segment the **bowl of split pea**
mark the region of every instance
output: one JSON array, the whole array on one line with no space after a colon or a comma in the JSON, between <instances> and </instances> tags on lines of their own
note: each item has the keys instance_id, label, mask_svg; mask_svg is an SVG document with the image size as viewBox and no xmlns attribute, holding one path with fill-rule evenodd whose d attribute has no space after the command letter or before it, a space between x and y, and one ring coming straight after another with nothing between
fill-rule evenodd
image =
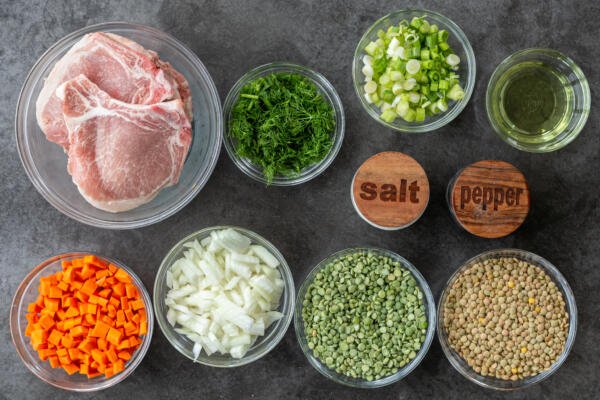
<instances>
[{"instance_id":1,"label":"bowl of split pea","mask_svg":"<svg viewBox=\"0 0 600 400\"><path fill-rule=\"evenodd\" d=\"M399 381L416 368L426 355L435 332L436 312L432 293L425 279L413 265L402 257L388 250L362 247L343 250L329 256L312 269L299 289L294 317L294 325L299 345L311 365L324 376L338 383L357 388L378 388Z\"/></svg>"},{"instance_id":2,"label":"bowl of split pea","mask_svg":"<svg viewBox=\"0 0 600 400\"><path fill-rule=\"evenodd\" d=\"M515 390L540 382L556 372L566 359L574 343L577 327L577 311L573 293L568 283L556 267L542 257L523 250L513 249L500 249L482 253L463 264L450 278L439 300L437 330L442 349L453 367L466 378L483 387L499 390Z\"/></svg>"}]
</instances>

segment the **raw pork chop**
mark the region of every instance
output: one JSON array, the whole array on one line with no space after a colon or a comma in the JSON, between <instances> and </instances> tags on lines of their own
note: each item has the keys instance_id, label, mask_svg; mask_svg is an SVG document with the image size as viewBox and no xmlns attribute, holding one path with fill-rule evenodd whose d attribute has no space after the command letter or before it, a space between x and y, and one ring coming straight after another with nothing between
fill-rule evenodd
<instances>
[{"instance_id":1,"label":"raw pork chop","mask_svg":"<svg viewBox=\"0 0 600 400\"><path fill-rule=\"evenodd\" d=\"M128 103L141 104L152 104L178 97L177 83L171 74L167 73L157 65L156 60L144 52L138 51L116 40L114 35L98 32L87 34L68 51L55 65L45 82L36 103L36 114L38 123L50 141L60 144L68 150L67 133L62 115L62 105L55 92L58 86L82 73L100 88L114 98Z\"/></svg>"},{"instance_id":2,"label":"raw pork chop","mask_svg":"<svg viewBox=\"0 0 600 400\"><path fill-rule=\"evenodd\" d=\"M188 82L184 76L184 75L172 67L170 63L160 60L157 53L151 50L146 49L136 42L122 36L106 32L105 35L109 36L113 40L117 41L135 51L142 53L146 53L149 58L153 59L158 66L167 74L172 77L177 86L177 89L179 97L183 101L187 116L191 122L193 118L191 93Z\"/></svg>"},{"instance_id":3,"label":"raw pork chop","mask_svg":"<svg viewBox=\"0 0 600 400\"><path fill-rule=\"evenodd\" d=\"M68 155L68 170L79 190L86 200L99 209L111 212L119 212L132 209L153 199L162 188L176 184L191 143L191 126L180 99L149 105L133 105L114 99L82 74L66 82L57 89L57 96L62 100L64 120L68 129L69 146Z\"/></svg>"}]
</instances>

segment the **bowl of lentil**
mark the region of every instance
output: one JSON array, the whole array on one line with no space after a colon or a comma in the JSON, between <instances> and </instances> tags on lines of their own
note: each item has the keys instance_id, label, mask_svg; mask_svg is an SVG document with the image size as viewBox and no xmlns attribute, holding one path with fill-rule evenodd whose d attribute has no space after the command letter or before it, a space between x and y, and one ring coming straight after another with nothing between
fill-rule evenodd
<instances>
[{"instance_id":1,"label":"bowl of lentil","mask_svg":"<svg viewBox=\"0 0 600 400\"><path fill-rule=\"evenodd\" d=\"M324 376L338 383L357 388L378 388L399 381L416 368L426 355L435 332L436 312L432 293L425 279L413 265L401 256L388 250L362 247L345 249L329 256L312 269L299 289L294 317L295 332L301 349L311 365Z\"/></svg>"},{"instance_id":2,"label":"bowl of lentil","mask_svg":"<svg viewBox=\"0 0 600 400\"><path fill-rule=\"evenodd\" d=\"M566 359L574 343L577 327L577 311L573 293L568 283L556 267L542 257L524 250L512 249L500 249L485 252L467 261L452 275L442 293L438 306L438 319L437 332L443 351L453 367L466 378L483 387L499 390L515 390L540 382L556 372Z\"/></svg>"}]
</instances>

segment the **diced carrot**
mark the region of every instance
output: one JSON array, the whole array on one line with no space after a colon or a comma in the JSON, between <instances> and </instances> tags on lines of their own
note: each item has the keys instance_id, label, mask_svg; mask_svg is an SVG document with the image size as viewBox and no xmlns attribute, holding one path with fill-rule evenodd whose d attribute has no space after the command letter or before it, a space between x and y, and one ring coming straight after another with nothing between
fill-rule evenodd
<instances>
[{"instance_id":1,"label":"diced carrot","mask_svg":"<svg viewBox=\"0 0 600 400\"><path fill-rule=\"evenodd\" d=\"M103 338L99 338L97 342L97 348L104 351L105 350L108 348L108 344L107 340Z\"/></svg>"},{"instance_id":2,"label":"diced carrot","mask_svg":"<svg viewBox=\"0 0 600 400\"><path fill-rule=\"evenodd\" d=\"M104 374L106 378L109 378L115 375L114 370L113 372L113 367L106 367L104 370Z\"/></svg>"},{"instance_id":3,"label":"diced carrot","mask_svg":"<svg viewBox=\"0 0 600 400\"><path fill-rule=\"evenodd\" d=\"M108 332L111 326L107 324L101 320L98 320L89 335L93 337L104 338Z\"/></svg>"},{"instance_id":4,"label":"diced carrot","mask_svg":"<svg viewBox=\"0 0 600 400\"><path fill-rule=\"evenodd\" d=\"M130 304L134 311L145 308L143 300L139 299L136 300L132 301L131 300Z\"/></svg>"},{"instance_id":5,"label":"diced carrot","mask_svg":"<svg viewBox=\"0 0 600 400\"><path fill-rule=\"evenodd\" d=\"M83 258L72 259L71 262L72 266L76 268L81 268L83 265Z\"/></svg>"},{"instance_id":6,"label":"diced carrot","mask_svg":"<svg viewBox=\"0 0 600 400\"><path fill-rule=\"evenodd\" d=\"M67 334L65 334L62 338L60 343L66 348L68 349L72 347L74 343L73 337L71 335Z\"/></svg>"},{"instance_id":7,"label":"diced carrot","mask_svg":"<svg viewBox=\"0 0 600 400\"><path fill-rule=\"evenodd\" d=\"M69 318L75 317L79 316L79 310L75 307L72 306L68 308L66 312L66 317Z\"/></svg>"},{"instance_id":8,"label":"diced carrot","mask_svg":"<svg viewBox=\"0 0 600 400\"><path fill-rule=\"evenodd\" d=\"M120 300L121 304L121 308L124 310L128 310L129 308L129 301L127 297L121 297Z\"/></svg>"},{"instance_id":9,"label":"diced carrot","mask_svg":"<svg viewBox=\"0 0 600 400\"><path fill-rule=\"evenodd\" d=\"M40 358L42 361L46 361L50 356L53 351L54 350L48 349L38 349L38 354Z\"/></svg>"},{"instance_id":10,"label":"diced carrot","mask_svg":"<svg viewBox=\"0 0 600 400\"><path fill-rule=\"evenodd\" d=\"M129 274L124 270L122 268L118 268L116 272L115 272L113 276L119 281L125 283L131 283L131 278Z\"/></svg>"},{"instance_id":11,"label":"diced carrot","mask_svg":"<svg viewBox=\"0 0 600 400\"><path fill-rule=\"evenodd\" d=\"M60 365L59 361L57 356L50 356L48 359L52 368L58 368Z\"/></svg>"},{"instance_id":12,"label":"diced carrot","mask_svg":"<svg viewBox=\"0 0 600 400\"><path fill-rule=\"evenodd\" d=\"M38 323L40 327L44 330L48 330L54 325L54 321L53 318L47 315L41 315L39 318Z\"/></svg>"},{"instance_id":13,"label":"diced carrot","mask_svg":"<svg viewBox=\"0 0 600 400\"><path fill-rule=\"evenodd\" d=\"M120 344L117 346L117 350L121 350L128 349L131 347L130 343L128 339L124 339L126 340L122 340Z\"/></svg>"},{"instance_id":14,"label":"diced carrot","mask_svg":"<svg viewBox=\"0 0 600 400\"><path fill-rule=\"evenodd\" d=\"M87 303L89 299L89 296L79 290L75 293L75 296L78 300L82 302Z\"/></svg>"},{"instance_id":15,"label":"diced carrot","mask_svg":"<svg viewBox=\"0 0 600 400\"><path fill-rule=\"evenodd\" d=\"M51 286L47 295L48 298L55 299L60 299L62 296L62 290L57 286Z\"/></svg>"},{"instance_id":16,"label":"diced carrot","mask_svg":"<svg viewBox=\"0 0 600 400\"><path fill-rule=\"evenodd\" d=\"M101 320L111 326L114 326L114 320L107 315L103 315L105 316L102 316Z\"/></svg>"},{"instance_id":17,"label":"diced carrot","mask_svg":"<svg viewBox=\"0 0 600 400\"><path fill-rule=\"evenodd\" d=\"M120 340L122 336L122 333L118 330L114 328L110 328L110 329L106 337L107 341L112 344L116 346L120 343Z\"/></svg>"},{"instance_id":18,"label":"diced carrot","mask_svg":"<svg viewBox=\"0 0 600 400\"><path fill-rule=\"evenodd\" d=\"M116 317L116 309L114 305L110 304L108 304L107 308L108 312L107 310L108 315L111 319Z\"/></svg>"},{"instance_id":19,"label":"diced carrot","mask_svg":"<svg viewBox=\"0 0 600 400\"><path fill-rule=\"evenodd\" d=\"M95 279L87 279L83 284L81 288L80 287L80 291L90 296L93 295L97 288L97 285Z\"/></svg>"},{"instance_id":20,"label":"diced carrot","mask_svg":"<svg viewBox=\"0 0 600 400\"><path fill-rule=\"evenodd\" d=\"M83 282L78 280L73 280L71 283L71 288L74 290L78 290L83 286Z\"/></svg>"},{"instance_id":21,"label":"diced carrot","mask_svg":"<svg viewBox=\"0 0 600 400\"><path fill-rule=\"evenodd\" d=\"M73 318L67 319L66 319L63 326L65 331L69 330L76 326L80 325L82 321L82 317L81 316Z\"/></svg>"},{"instance_id":22,"label":"diced carrot","mask_svg":"<svg viewBox=\"0 0 600 400\"><path fill-rule=\"evenodd\" d=\"M87 335L89 330L86 328L80 325L76 326L74 326L70 331L71 336L74 337L80 337L85 336Z\"/></svg>"},{"instance_id":23,"label":"diced carrot","mask_svg":"<svg viewBox=\"0 0 600 400\"><path fill-rule=\"evenodd\" d=\"M126 287L126 293L128 298L134 298L138 297L138 293L137 290L134 285L130 284L127 284Z\"/></svg>"},{"instance_id":24,"label":"diced carrot","mask_svg":"<svg viewBox=\"0 0 600 400\"><path fill-rule=\"evenodd\" d=\"M128 321L133 321L134 316L133 312L129 309L128 309L124 311L125 313L125 315Z\"/></svg>"},{"instance_id":25,"label":"diced carrot","mask_svg":"<svg viewBox=\"0 0 600 400\"><path fill-rule=\"evenodd\" d=\"M139 333L140 335L144 335L147 334L147 323L148 322L144 321L140 323Z\"/></svg>"},{"instance_id":26,"label":"diced carrot","mask_svg":"<svg viewBox=\"0 0 600 400\"><path fill-rule=\"evenodd\" d=\"M64 310L60 309L59 308L56 312L57 315L60 320L63 320L67 318L66 316L66 312Z\"/></svg>"},{"instance_id":27,"label":"diced carrot","mask_svg":"<svg viewBox=\"0 0 600 400\"><path fill-rule=\"evenodd\" d=\"M91 326L95 325L96 320L94 312L89 314L87 314L84 316L84 320L86 324L90 324L88 325Z\"/></svg>"},{"instance_id":28,"label":"diced carrot","mask_svg":"<svg viewBox=\"0 0 600 400\"><path fill-rule=\"evenodd\" d=\"M119 360L117 353L112 349L108 349L105 353L108 360L112 363L114 363Z\"/></svg>"},{"instance_id":29,"label":"diced carrot","mask_svg":"<svg viewBox=\"0 0 600 400\"><path fill-rule=\"evenodd\" d=\"M114 361L112 367L115 374L120 372L124 370L125 368L125 364L123 360L116 359L118 360Z\"/></svg>"},{"instance_id":30,"label":"diced carrot","mask_svg":"<svg viewBox=\"0 0 600 400\"><path fill-rule=\"evenodd\" d=\"M59 308L59 301L56 299L44 298L43 303L44 301L44 307L49 309L53 311L57 311Z\"/></svg>"},{"instance_id":31,"label":"diced carrot","mask_svg":"<svg viewBox=\"0 0 600 400\"><path fill-rule=\"evenodd\" d=\"M70 266L69 266L65 268L63 267L63 272L64 270L63 277L63 282L70 283L73 281L74 275L74 268Z\"/></svg>"},{"instance_id":32,"label":"diced carrot","mask_svg":"<svg viewBox=\"0 0 600 400\"><path fill-rule=\"evenodd\" d=\"M62 333L59 331L55 329L51 331L48 337L48 341L53 344L57 346L59 345L62 337Z\"/></svg>"},{"instance_id":33,"label":"diced carrot","mask_svg":"<svg viewBox=\"0 0 600 400\"><path fill-rule=\"evenodd\" d=\"M99 296L95 295L90 295L89 297L89 301L90 303L99 305L102 307L106 307L108 303L108 300Z\"/></svg>"},{"instance_id":34,"label":"diced carrot","mask_svg":"<svg viewBox=\"0 0 600 400\"><path fill-rule=\"evenodd\" d=\"M63 369L70 375L71 375L79 371L79 367L78 367L74 364L69 364L67 365L63 365Z\"/></svg>"},{"instance_id":35,"label":"diced carrot","mask_svg":"<svg viewBox=\"0 0 600 400\"><path fill-rule=\"evenodd\" d=\"M25 333L30 339L31 345L42 361L48 361L53 368L62 367L69 375L78 372L91 378L102 375L109 377L124 370L126 361L130 359L131 355L142 342L138 335L147 334L146 314L143 301L129 274L124 270L93 255L88 255L70 260L62 260L62 270L52 275L40 278L38 288L39 294L34 302L30 303L27 308Z\"/></svg>"},{"instance_id":36,"label":"diced carrot","mask_svg":"<svg viewBox=\"0 0 600 400\"><path fill-rule=\"evenodd\" d=\"M80 351L75 347L68 349L68 353L71 360L78 360L79 358Z\"/></svg>"},{"instance_id":37,"label":"diced carrot","mask_svg":"<svg viewBox=\"0 0 600 400\"><path fill-rule=\"evenodd\" d=\"M106 269L104 269L96 271L95 276L96 279L99 279L110 276L111 274L111 272L110 271Z\"/></svg>"},{"instance_id":38,"label":"diced carrot","mask_svg":"<svg viewBox=\"0 0 600 400\"><path fill-rule=\"evenodd\" d=\"M100 364L106 364L107 358L106 360L106 355L101 350L97 349L93 349L91 352L91 355L94 360L95 361Z\"/></svg>"}]
</instances>

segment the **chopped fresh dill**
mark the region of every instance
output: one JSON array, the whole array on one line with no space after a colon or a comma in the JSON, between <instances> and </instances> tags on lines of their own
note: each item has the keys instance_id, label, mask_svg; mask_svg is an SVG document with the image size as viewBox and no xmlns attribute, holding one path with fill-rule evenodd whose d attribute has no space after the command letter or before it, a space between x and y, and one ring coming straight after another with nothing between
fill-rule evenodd
<instances>
[{"instance_id":1,"label":"chopped fresh dill","mask_svg":"<svg viewBox=\"0 0 600 400\"><path fill-rule=\"evenodd\" d=\"M269 185L275 176L290 177L296 175L306 168L322 160L328 153L332 146L332 136L336 125L333 108L309 79L303 75L292 73L273 73L253 80L246 84L233 108L229 123L229 134L234 140L237 155L247 159L261 167Z\"/></svg>"}]
</instances>

